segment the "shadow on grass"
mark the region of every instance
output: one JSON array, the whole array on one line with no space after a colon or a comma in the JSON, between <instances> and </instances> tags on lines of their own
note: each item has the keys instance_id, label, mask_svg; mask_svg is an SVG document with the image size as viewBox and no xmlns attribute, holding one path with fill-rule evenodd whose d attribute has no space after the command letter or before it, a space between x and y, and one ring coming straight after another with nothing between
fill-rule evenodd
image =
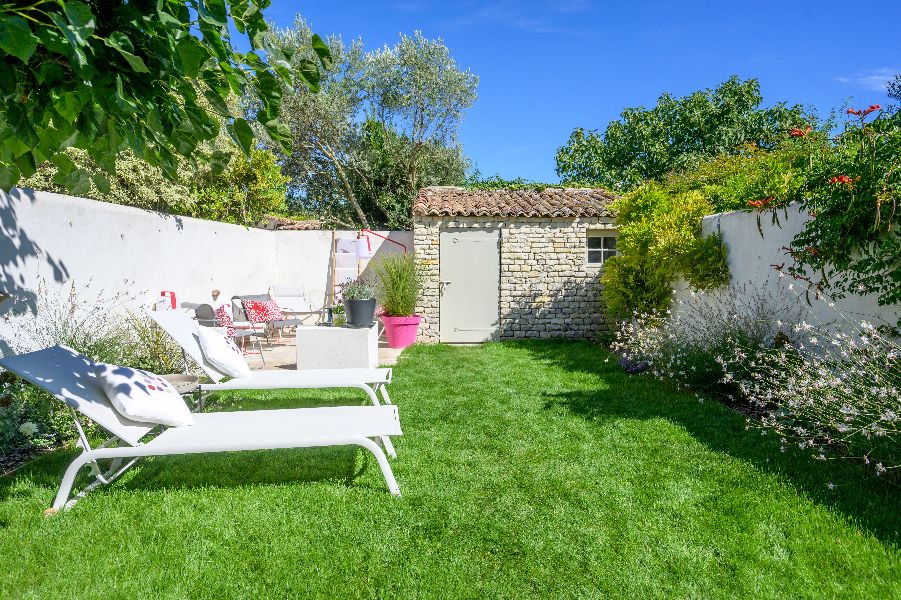
<instances>
[{"instance_id":1,"label":"shadow on grass","mask_svg":"<svg viewBox=\"0 0 901 600\"><path fill-rule=\"evenodd\" d=\"M112 484L112 488L153 491L178 489L219 488L329 481L350 487L356 485L354 481L370 468L379 469L375 459L368 453L354 446L234 452L151 457L142 459L121 479ZM35 486L56 491L66 468L79 452L62 448L46 455L22 467L11 475L0 477L0 502L32 494ZM84 467L79 473L75 488L76 492L91 481L89 468Z\"/></svg>"},{"instance_id":2,"label":"shadow on grass","mask_svg":"<svg viewBox=\"0 0 901 600\"><path fill-rule=\"evenodd\" d=\"M514 342L509 345L523 350L542 363L574 372L598 376L598 387L593 390L546 394L545 408L558 407L592 420L638 419L643 420L662 418L679 425L710 449L750 463L762 471L775 474L811 499L842 513L857 526L871 533L883 542L901 546L901 509L901 483L896 476L878 477L873 470L855 462L839 460L817 461L809 453L794 448L782 453L777 437L771 434L761 435L760 429L747 429L744 415L711 399L701 403L693 396L647 375L627 375L618 365L615 359L605 362L607 352L587 342L544 341L538 342ZM828 483L835 483L835 489L829 490Z\"/></svg>"},{"instance_id":3,"label":"shadow on grass","mask_svg":"<svg viewBox=\"0 0 901 600\"><path fill-rule=\"evenodd\" d=\"M355 485L354 481L368 469L375 468L378 472L378 465L370 453L355 446L287 449L194 454L143 458L120 480L111 486L134 490L188 489L211 487L235 487L321 481L339 482L347 486ZM280 391L260 392L250 397L240 392L214 394L208 400L207 411L253 410L363 404L365 399L351 397L343 390L305 390L306 394L295 391ZM0 501L31 494L30 488L37 486L56 490L68 465L80 452L76 450L65 448L48 453L24 465L10 475L0 477ZM88 466L80 470L74 491L78 491L92 480ZM108 463L102 462L100 467L105 468Z\"/></svg>"}]
</instances>

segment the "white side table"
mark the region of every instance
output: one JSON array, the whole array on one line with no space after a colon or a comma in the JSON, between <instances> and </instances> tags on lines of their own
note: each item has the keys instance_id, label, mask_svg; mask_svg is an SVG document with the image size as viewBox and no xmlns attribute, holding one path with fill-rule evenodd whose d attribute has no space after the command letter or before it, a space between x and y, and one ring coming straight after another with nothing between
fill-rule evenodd
<instances>
[{"instance_id":1,"label":"white side table","mask_svg":"<svg viewBox=\"0 0 901 600\"><path fill-rule=\"evenodd\" d=\"M378 326L375 322L370 328L361 328L357 329L344 327L308 326L297 327L296 332L297 354L297 369L362 368L372 369L378 367Z\"/></svg>"}]
</instances>

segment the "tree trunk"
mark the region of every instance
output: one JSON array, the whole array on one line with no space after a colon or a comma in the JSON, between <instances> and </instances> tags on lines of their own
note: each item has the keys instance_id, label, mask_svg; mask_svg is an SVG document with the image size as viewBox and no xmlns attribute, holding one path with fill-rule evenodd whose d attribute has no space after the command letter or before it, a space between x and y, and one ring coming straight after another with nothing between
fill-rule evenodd
<instances>
[{"instance_id":1,"label":"tree trunk","mask_svg":"<svg viewBox=\"0 0 901 600\"><path fill-rule=\"evenodd\" d=\"M365 214L362 210L356 198L343 167L337 159L334 153L323 144L316 142L320 149L333 164L344 189L348 200L357 214L363 228L369 228L370 226L367 218Z\"/></svg>"}]
</instances>

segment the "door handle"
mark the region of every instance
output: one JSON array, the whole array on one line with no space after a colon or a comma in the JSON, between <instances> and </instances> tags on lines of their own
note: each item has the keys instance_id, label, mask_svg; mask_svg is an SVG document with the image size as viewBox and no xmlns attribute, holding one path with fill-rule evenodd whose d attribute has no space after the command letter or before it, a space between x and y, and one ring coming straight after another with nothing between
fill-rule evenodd
<instances>
[{"instance_id":1,"label":"door handle","mask_svg":"<svg viewBox=\"0 0 901 600\"><path fill-rule=\"evenodd\" d=\"M446 286L450 285L453 282L449 281L439 281L439 293L443 293L444 290Z\"/></svg>"}]
</instances>

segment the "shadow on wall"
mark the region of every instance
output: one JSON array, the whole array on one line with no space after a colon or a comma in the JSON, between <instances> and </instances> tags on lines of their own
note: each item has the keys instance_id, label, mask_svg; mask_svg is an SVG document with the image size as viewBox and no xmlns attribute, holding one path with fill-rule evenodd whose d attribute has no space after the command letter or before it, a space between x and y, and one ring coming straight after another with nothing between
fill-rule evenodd
<instances>
[{"instance_id":1,"label":"shadow on wall","mask_svg":"<svg viewBox=\"0 0 901 600\"><path fill-rule=\"evenodd\" d=\"M395 254L403 253L406 247L406 253L413 253L412 238L412 232L404 231L379 231L378 234L387 235L388 239L384 240L374 236L370 236L370 240L375 243L379 243L372 257L368 259L364 259L359 278L370 283L374 283L375 277L374 271L371 267L384 257ZM335 285L334 274L330 268L327 275L325 297L323 301L323 306L327 302L329 291L333 289ZM330 263L333 257L335 250L333 241ZM338 236L342 238L352 236Z\"/></svg>"},{"instance_id":2,"label":"shadow on wall","mask_svg":"<svg viewBox=\"0 0 901 600\"><path fill-rule=\"evenodd\" d=\"M500 325L497 336L501 339L522 338L566 338L591 339L600 331L612 328L612 320L605 312L601 297L602 287L599 272L588 278L579 281L567 280L555 290L532 289L528 292L518 291L509 306L504 306L503 297L500 318Z\"/></svg>"},{"instance_id":3,"label":"shadow on wall","mask_svg":"<svg viewBox=\"0 0 901 600\"><path fill-rule=\"evenodd\" d=\"M372 258L369 259L362 271L361 276L365 279L374 279L374 272L370 267L386 256L403 253L405 248L398 244L405 246L407 253L413 253L412 240L412 232L385 232L388 236L388 240L381 240L382 242L376 250Z\"/></svg>"},{"instance_id":4,"label":"shadow on wall","mask_svg":"<svg viewBox=\"0 0 901 600\"><path fill-rule=\"evenodd\" d=\"M17 204L36 201L34 191L14 189L7 193L0 191L0 319L12 313L37 312L37 294L35 290L26 288L25 270L31 258L43 261L51 268L53 280L61 284L69 279L69 273L64 262L46 254L29 236L21 227L17 212ZM0 355L7 355L13 352L7 341L0 338Z\"/></svg>"}]
</instances>

